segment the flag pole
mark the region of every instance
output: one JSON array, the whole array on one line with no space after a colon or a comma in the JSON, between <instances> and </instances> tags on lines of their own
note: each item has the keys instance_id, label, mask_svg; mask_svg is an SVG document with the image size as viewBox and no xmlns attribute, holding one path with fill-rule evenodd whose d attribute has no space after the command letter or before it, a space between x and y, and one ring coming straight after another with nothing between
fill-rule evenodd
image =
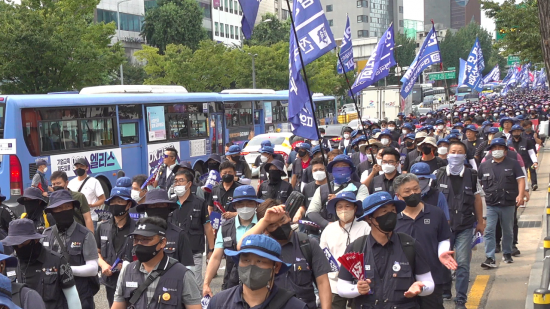
<instances>
[{"instance_id":1,"label":"flag pole","mask_svg":"<svg viewBox=\"0 0 550 309\"><path fill-rule=\"evenodd\" d=\"M298 41L297 33L292 12L290 5L289 0L286 0L287 6L289 12L289 16L291 21L291 28L293 32L294 36L295 43L297 47L304 77L304 81L306 85L311 107L312 115L319 143L321 153L325 166L329 165L328 164L328 155L325 159L325 153L323 148L322 141L319 130L316 116L315 112L315 108L311 91L310 91L308 79L300 45ZM325 167L325 173L327 181L327 185L329 192L329 194L333 194L333 190L330 185L329 176L328 170ZM294 51L289 51L289 56L294 56Z\"/></svg>"}]
</instances>

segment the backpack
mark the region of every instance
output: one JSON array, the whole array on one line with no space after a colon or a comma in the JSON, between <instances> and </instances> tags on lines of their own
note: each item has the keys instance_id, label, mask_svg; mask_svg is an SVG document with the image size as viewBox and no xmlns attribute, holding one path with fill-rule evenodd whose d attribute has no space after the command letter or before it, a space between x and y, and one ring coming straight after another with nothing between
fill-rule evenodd
<instances>
[{"instance_id":1,"label":"backpack","mask_svg":"<svg viewBox=\"0 0 550 309\"><path fill-rule=\"evenodd\" d=\"M404 233L396 232L399 239L404 253L411 267L411 269L414 273L415 265L415 254L416 256L415 247L415 239L409 235ZM358 238L353 242L352 247L352 252L363 252L366 245L368 235L365 235Z\"/></svg>"},{"instance_id":2,"label":"backpack","mask_svg":"<svg viewBox=\"0 0 550 309\"><path fill-rule=\"evenodd\" d=\"M23 287L27 286L26 285L21 283L12 282L12 300L15 305L22 308L22 295L21 291Z\"/></svg>"},{"instance_id":3,"label":"backpack","mask_svg":"<svg viewBox=\"0 0 550 309\"><path fill-rule=\"evenodd\" d=\"M310 242L309 237L307 234L300 232L296 232L298 236L299 244L300 249L304 257L311 268L313 267L312 260L312 250Z\"/></svg>"}]
</instances>

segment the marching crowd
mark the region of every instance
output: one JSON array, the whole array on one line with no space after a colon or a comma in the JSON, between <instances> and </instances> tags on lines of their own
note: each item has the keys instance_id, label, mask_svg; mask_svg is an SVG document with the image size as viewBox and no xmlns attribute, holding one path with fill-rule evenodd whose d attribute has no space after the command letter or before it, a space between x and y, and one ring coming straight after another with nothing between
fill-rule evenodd
<instances>
[{"instance_id":1,"label":"marching crowd","mask_svg":"<svg viewBox=\"0 0 550 309\"><path fill-rule=\"evenodd\" d=\"M525 207L530 191L537 190L537 152L544 142L536 127L549 118L550 100L547 91L532 91L479 101L432 112L420 117L400 114L395 121L365 122L358 128L345 128L338 146L334 148L321 130L320 141L291 137L293 149L289 157L282 157L268 140L263 142L258 158L252 167L260 169L258 189L250 186L251 168L241 156L240 146L228 143L224 155L212 154L204 164L209 178L197 178L190 162L177 162L178 154L174 148L166 148L163 163L152 179L146 175L119 177L107 200L99 181L88 175L89 163L83 158L74 163L76 178L69 180L65 172L55 171L46 179L47 161L40 161L32 184L17 201L26 209L20 219L5 205L0 206L0 308L64 309L95 308L94 295L104 286L108 303L111 309L135 308L236 308L324 308L443 308L445 299L454 301L457 309L466 308L473 245L484 239L486 260L479 266L489 270L497 267L497 253L506 264L521 254L518 248L517 207ZM213 294L212 279L225 267L221 292Z\"/></svg>"}]
</instances>

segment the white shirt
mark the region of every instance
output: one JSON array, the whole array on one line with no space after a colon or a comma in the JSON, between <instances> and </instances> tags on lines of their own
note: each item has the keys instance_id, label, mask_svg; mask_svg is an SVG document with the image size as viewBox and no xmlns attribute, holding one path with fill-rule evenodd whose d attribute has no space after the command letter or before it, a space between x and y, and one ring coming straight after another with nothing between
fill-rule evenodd
<instances>
[{"instance_id":1,"label":"white shirt","mask_svg":"<svg viewBox=\"0 0 550 309\"><path fill-rule=\"evenodd\" d=\"M100 182L96 178L89 176L87 181L80 192L81 193L85 196L89 204L90 204L91 216L93 221L98 221L98 215L94 210L99 208L99 206L95 207L91 206L94 203L96 203L101 195L104 195L104 192ZM84 180L81 181L76 177L69 181L68 187L71 191L78 192L78 191Z\"/></svg>"},{"instance_id":2,"label":"white shirt","mask_svg":"<svg viewBox=\"0 0 550 309\"><path fill-rule=\"evenodd\" d=\"M337 259L345 253L346 248L349 244L347 242L349 230L350 243L361 236L369 234L371 229L367 222L363 221L354 221L353 224L349 223L345 225L345 230L340 226L339 221L329 223L322 233L320 239L320 245L321 249L328 248L340 267L340 263ZM328 275L332 293L337 294L338 272L330 272Z\"/></svg>"},{"instance_id":3,"label":"white shirt","mask_svg":"<svg viewBox=\"0 0 550 309\"><path fill-rule=\"evenodd\" d=\"M169 176L171 175L174 168L177 164L176 163L171 166L168 166L166 170L166 178L168 181Z\"/></svg>"}]
</instances>

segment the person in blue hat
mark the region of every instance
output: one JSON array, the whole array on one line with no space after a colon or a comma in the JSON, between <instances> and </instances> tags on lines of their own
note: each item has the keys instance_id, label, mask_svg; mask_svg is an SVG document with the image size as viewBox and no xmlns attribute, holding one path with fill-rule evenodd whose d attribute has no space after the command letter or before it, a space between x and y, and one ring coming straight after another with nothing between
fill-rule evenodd
<instances>
[{"instance_id":1,"label":"person in blue hat","mask_svg":"<svg viewBox=\"0 0 550 309\"><path fill-rule=\"evenodd\" d=\"M98 263L102 273L100 279L100 283L105 286L107 299L110 307L112 306L114 295L119 274L124 262L128 263L132 261L132 255L131 251L132 247L131 239L126 237L135 229L135 220L130 219L129 210L138 204L131 196L132 180L128 177L120 177L111 191L110 197L105 201L108 211L113 215L110 219L99 224L97 230L94 235L99 255Z\"/></svg>"},{"instance_id":2,"label":"person in blue hat","mask_svg":"<svg viewBox=\"0 0 550 309\"><path fill-rule=\"evenodd\" d=\"M342 191L347 191L354 192L356 195L358 200L363 200L368 194L368 190L366 186L359 182L355 182L351 178L356 169L348 155L343 155L338 155L327 165L327 171L332 174L333 178L331 182L321 186L316 190L314 195L307 210L306 215L309 219L317 224L322 228L325 228L330 222L334 222L337 218L327 212L326 206L328 201L335 197L335 193ZM329 192L329 185L330 185L333 190Z\"/></svg>"},{"instance_id":3,"label":"person in blue hat","mask_svg":"<svg viewBox=\"0 0 550 309\"><path fill-rule=\"evenodd\" d=\"M478 172L478 177L486 195L486 199L487 209L486 213L487 219L487 226L485 230L485 241L486 261L482 263L482 267L488 269L497 267L495 259L495 249L496 245L495 234L496 226L499 218L503 233L502 243L503 261L506 263L512 263L513 237L514 237L513 228L516 208L523 204L526 190L526 180L525 175L517 161L507 157L508 147L504 139L500 138L494 138L488 148L492 155L492 159L481 163Z\"/></svg>"},{"instance_id":4,"label":"person in blue hat","mask_svg":"<svg viewBox=\"0 0 550 309\"><path fill-rule=\"evenodd\" d=\"M21 309L21 307L15 304L12 300L12 288L11 284L10 279L5 276L1 274L0 275L0 308L5 309Z\"/></svg>"},{"instance_id":5,"label":"person in blue hat","mask_svg":"<svg viewBox=\"0 0 550 309\"><path fill-rule=\"evenodd\" d=\"M337 194L337 196L328 202L327 209L328 212L338 217L338 221L328 225L323 232L320 239L320 244L321 248L327 248L336 262L344 253L349 244L359 237L370 233L370 226L364 221L356 221L355 219L363 215L362 201L356 200L355 193L345 191ZM337 291L338 271L333 268L332 272L328 274L332 293L333 294L332 309L346 309L347 299L339 296Z\"/></svg>"},{"instance_id":6,"label":"person in blue hat","mask_svg":"<svg viewBox=\"0 0 550 309\"><path fill-rule=\"evenodd\" d=\"M292 166L292 177L290 182L292 186L295 190L300 191L302 185L301 181L304 170L309 166L311 159L311 145L307 143L301 143L296 150L298 155Z\"/></svg>"},{"instance_id":7,"label":"person in blue hat","mask_svg":"<svg viewBox=\"0 0 550 309\"><path fill-rule=\"evenodd\" d=\"M403 112L399 112L397 116L397 118L395 122L396 122L397 126L402 126L404 123L405 122L404 119L405 116Z\"/></svg>"},{"instance_id":8,"label":"person in blue hat","mask_svg":"<svg viewBox=\"0 0 550 309\"><path fill-rule=\"evenodd\" d=\"M275 160L275 151L273 147L271 146L263 146L259 151L260 155L256 158L260 160L259 171L259 178L260 182L266 181L269 178L265 169L265 164L270 163L274 160ZM283 162L282 159L281 162Z\"/></svg>"},{"instance_id":9,"label":"person in blue hat","mask_svg":"<svg viewBox=\"0 0 550 309\"><path fill-rule=\"evenodd\" d=\"M267 235L249 235L244 238L238 251L234 250L226 249L225 253L228 259L232 259L234 263L239 265L238 270L239 279L242 284L223 291L213 296L208 305L207 309L237 309L260 308L270 307L284 309L307 309L307 304L293 296L296 291L288 291L279 287L275 279L280 278L293 266L282 261L281 245Z\"/></svg>"},{"instance_id":10,"label":"person in blue hat","mask_svg":"<svg viewBox=\"0 0 550 309\"><path fill-rule=\"evenodd\" d=\"M257 194L258 198L263 200L270 199L274 199L280 201L281 203L285 203L287 199L293 191L291 184L286 181L283 181L282 177L286 177L285 167L284 163L278 160L273 160L272 162L266 163L264 167L268 175L268 180L263 182L260 186Z\"/></svg>"},{"instance_id":11,"label":"person in blue hat","mask_svg":"<svg viewBox=\"0 0 550 309\"><path fill-rule=\"evenodd\" d=\"M324 157L328 157L328 153L330 152L330 149L326 147L323 147L323 151L321 151L321 147L318 145L314 147L313 147L311 151L312 156L312 160L309 165L305 170L302 175L302 179L301 180L302 184L301 189L303 192L305 185L306 185L314 181L315 181L312 171L312 162L317 158L321 158L321 161L324 153Z\"/></svg>"},{"instance_id":12,"label":"person in blue hat","mask_svg":"<svg viewBox=\"0 0 550 309\"><path fill-rule=\"evenodd\" d=\"M400 161L402 169L406 158L409 153L415 150L415 133L409 133L402 138L402 145L399 150L400 154Z\"/></svg>"},{"instance_id":13,"label":"person in blue hat","mask_svg":"<svg viewBox=\"0 0 550 309\"><path fill-rule=\"evenodd\" d=\"M406 206L405 201L395 200L388 192L377 192L366 197L363 201L363 214L356 221L365 221L372 227L369 235L359 237L346 248L346 252L356 252L364 254L365 280L357 281L353 275L344 267L340 268L337 287L339 296L354 299L354 309L367 308L400 308L417 308L417 296L428 296L434 292L434 283L429 265L420 244L407 234L394 232L397 224L398 213L402 212ZM381 299L385 301L375 301Z\"/></svg>"},{"instance_id":14,"label":"person in blue hat","mask_svg":"<svg viewBox=\"0 0 550 309\"><path fill-rule=\"evenodd\" d=\"M339 149L344 152L350 152L351 148L351 138L352 128L348 127L345 127L343 133L342 138L340 141L338 148Z\"/></svg>"},{"instance_id":15,"label":"person in blue hat","mask_svg":"<svg viewBox=\"0 0 550 309\"><path fill-rule=\"evenodd\" d=\"M395 121L391 120L393 121L388 121L388 124L387 129L391 132L392 136L392 141L399 142L399 138L401 134L401 132L398 127Z\"/></svg>"},{"instance_id":16,"label":"person in blue hat","mask_svg":"<svg viewBox=\"0 0 550 309\"><path fill-rule=\"evenodd\" d=\"M514 120L512 118L508 117L504 117L499 120L501 132L497 133L494 138L500 138L504 136L508 141L511 137L511 129L514 124Z\"/></svg>"},{"instance_id":17,"label":"person in blue hat","mask_svg":"<svg viewBox=\"0 0 550 309\"><path fill-rule=\"evenodd\" d=\"M434 138L435 136L437 140L444 138L448 133L447 129L445 125L445 121L442 119L437 119L435 123L435 127Z\"/></svg>"},{"instance_id":18,"label":"person in blue hat","mask_svg":"<svg viewBox=\"0 0 550 309\"><path fill-rule=\"evenodd\" d=\"M235 177L235 181L239 181L244 178L251 179L252 173L248 164L245 159L241 155L241 147L238 145L230 146L228 152L225 153L225 157L227 160L235 165L236 174Z\"/></svg>"},{"instance_id":19,"label":"person in blue hat","mask_svg":"<svg viewBox=\"0 0 550 309\"><path fill-rule=\"evenodd\" d=\"M508 140L508 145L513 147L521 156L524 162L525 166L529 169L529 173L531 185L531 189L535 192L538 188L537 175L538 163L538 159L536 153L535 141L527 138L523 135L524 131L523 127L518 124L512 126L511 131L512 135L510 140Z\"/></svg>"},{"instance_id":20,"label":"person in blue hat","mask_svg":"<svg viewBox=\"0 0 550 309\"><path fill-rule=\"evenodd\" d=\"M467 125L464 130L466 138L463 141L466 145L468 149L468 160L474 159L477 148L478 148L482 142L478 137L478 131L475 125ZM468 163L472 164L472 167L477 170L477 163L473 160Z\"/></svg>"},{"instance_id":21,"label":"person in blue hat","mask_svg":"<svg viewBox=\"0 0 550 309\"><path fill-rule=\"evenodd\" d=\"M260 168L262 164L267 162L268 160L269 162L269 154L271 154L271 160L276 159L282 161L280 162L285 162L283 155L279 153L275 153L275 149L273 145L270 140L265 140L261 142L260 152L259 150L260 155L256 157L254 164L251 166L254 168ZM273 153L269 152L265 155L263 155L267 157L266 158L262 158L262 149L269 149L264 147L269 147L273 149ZM262 180L266 180L268 178L266 178ZM266 177L265 174L264 177Z\"/></svg>"},{"instance_id":22,"label":"person in blue hat","mask_svg":"<svg viewBox=\"0 0 550 309\"><path fill-rule=\"evenodd\" d=\"M35 175L34 175L31 183L31 187L39 188L42 192L42 195L46 197L48 196L48 192L52 192L53 191L52 187L48 185L48 182L45 174L47 171L47 161L43 159L40 159L36 161L37 170Z\"/></svg>"},{"instance_id":23,"label":"person in blue hat","mask_svg":"<svg viewBox=\"0 0 550 309\"><path fill-rule=\"evenodd\" d=\"M448 149L450 142L447 138L442 138L437 141L437 151L438 157L444 160L447 162Z\"/></svg>"},{"instance_id":24,"label":"person in blue hat","mask_svg":"<svg viewBox=\"0 0 550 309\"><path fill-rule=\"evenodd\" d=\"M361 152L361 145L363 145L367 144L367 137L363 135L359 137L354 139L352 142L353 153L350 156L351 159L354 165L357 166L361 163L368 159L367 158L365 154L365 149L367 149L363 147L363 152Z\"/></svg>"},{"instance_id":25,"label":"person in blue hat","mask_svg":"<svg viewBox=\"0 0 550 309\"><path fill-rule=\"evenodd\" d=\"M396 141L393 141L393 136L391 131L386 129L382 131L381 130L380 134L377 139L380 141L384 148L385 147L398 148L398 145Z\"/></svg>"}]
</instances>

